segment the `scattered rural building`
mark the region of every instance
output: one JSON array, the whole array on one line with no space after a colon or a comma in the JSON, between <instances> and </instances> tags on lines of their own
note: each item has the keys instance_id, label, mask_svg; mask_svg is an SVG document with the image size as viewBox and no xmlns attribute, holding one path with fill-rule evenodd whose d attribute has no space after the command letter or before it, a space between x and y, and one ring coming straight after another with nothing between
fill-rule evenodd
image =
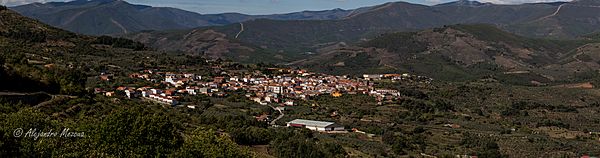
<instances>
[{"instance_id":1,"label":"scattered rural building","mask_svg":"<svg viewBox=\"0 0 600 158\"><path fill-rule=\"evenodd\" d=\"M288 128L289 127L293 127L306 128L315 131L327 132L334 131L345 131L345 130L344 126L337 124L334 122L317 121L300 119L296 119L287 123Z\"/></svg>"},{"instance_id":2,"label":"scattered rural building","mask_svg":"<svg viewBox=\"0 0 600 158\"><path fill-rule=\"evenodd\" d=\"M107 92L106 91L105 96L110 97L114 96L115 94L115 92Z\"/></svg>"},{"instance_id":3,"label":"scattered rural building","mask_svg":"<svg viewBox=\"0 0 600 158\"><path fill-rule=\"evenodd\" d=\"M381 74L364 74L363 77L365 80L379 80L383 78L385 76Z\"/></svg>"}]
</instances>

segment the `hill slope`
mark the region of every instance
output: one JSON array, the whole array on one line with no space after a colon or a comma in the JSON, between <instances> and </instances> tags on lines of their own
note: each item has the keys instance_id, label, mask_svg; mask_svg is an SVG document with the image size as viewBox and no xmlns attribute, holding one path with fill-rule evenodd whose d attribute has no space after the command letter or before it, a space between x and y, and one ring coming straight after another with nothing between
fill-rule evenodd
<instances>
[{"instance_id":1,"label":"hill slope","mask_svg":"<svg viewBox=\"0 0 600 158\"><path fill-rule=\"evenodd\" d=\"M178 52L184 52L189 54L198 55L213 59L229 59L244 63L251 63L266 62L275 63L292 60L285 56L281 55L270 50L258 47L242 42L224 34L211 29L195 29L191 31L172 31L166 32L152 31L148 31L132 34L123 35L125 38L134 39L147 45L156 48L161 51Z\"/></svg>"},{"instance_id":2,"label":"hill slope","mask_svg":"<svg viewBox=\"0 0 600 158\"><path fill-rule=\"evenodd\" d=\"M104 58L110 58L116 54L123 53L133 52L133 50L144 50L145 46L140 43L124 39L117 39L109 37L99 37L83 36L55 28L42 23L35 20L24 17L13 11L0 9L0 91L8 90L13 91L35 92L40 91L51 93L74 94L85 93L84 85L88 75L100 73L91 69L94 67L98 68Z\"/></svg>"},{"instance_id":3,"label":"hill slope","mask_svg":"<svg viewBox=\"0 0 600 158\"><path fill-rule=\"evenodd\" d=\"M505 32L490 25L454 25L446 27L432 29L416 32L406 32L386 34L355 46L345 46L341 45L327 49L321 49L317 56L295 62L292 64L309 67L316 71L341 74L384 73L397 73L408 72L422 74L443 80L466 80L475 79L492 75L501 80L526 84L531 81L544 82L563 80L577 80L577 74L583 74L593 72L594 68L598 68L596 54L584 53L580 54L573 52L595 52L582 50L594 48L596 40L576 40L564 41L526 38ZM570 61L576 56L583 58L590 54L586 61Z\"/></svg>"}]
</instances>

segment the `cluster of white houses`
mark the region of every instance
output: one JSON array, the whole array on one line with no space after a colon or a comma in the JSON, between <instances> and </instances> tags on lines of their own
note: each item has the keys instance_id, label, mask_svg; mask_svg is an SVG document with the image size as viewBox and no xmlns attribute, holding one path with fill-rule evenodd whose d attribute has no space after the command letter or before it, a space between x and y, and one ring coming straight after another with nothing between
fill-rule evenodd
<instances>
[{"instance_id":1,"label":"cluster of white houses","mask_svg":"<svg viewBox=\"0 0 600 158\"><path fill-rule=\"evenodd\" d=\"M146 96L143 96L154 100L160 102L165 103L171 105L177 105L178 103L179 102L172 97L170 96L163 96L159 94L150 94Z\"/></svg>"},{"instance_id":2,"label":"cluster of white houses","mask_svg":"<svg viewBox=\"0 0 600 158\"><path fill-rule=\"evenodd\" d=\"M152 100L157 102L172 105L176 105L180 103L176 100L176 96L172 96L168 95L161 90L157 89L151 89L148 87L144 87L142 88L137 88L139 89L132 88L126 89L124 90L125 94L126 97L131 98L136 98L141 96L141 97Z\"/></svg>"},{"instance_id":3,"label":"cluster of white houses","mask_svg":"<svg viewBox=\"0 0 600 158\"><path fill-rule=\"evenodd\" d=\"M413 81L424 83L430 83L432 80L433 79L425 76L423 76L411 75L407 73L403 73L405 74L365 74L363 75L363 79L368 80L376 80L389 79L393 81L404 81L408 80Z\"/></svg>"},{"instance_id":4,"label":"cluster of white houses","mask_svg":"<svg viewBox=\"0 0 600 158\"><path fill-rule=\"evenodd\" d=\"M400 93L396 90L374 88L373 80L389 79L394 80L418 80L424 82L428 82L432 80L425 77L406 74L366 74L359 78L350 78L347 76L335 76L323 74L312 73L305 70L279 69L273 69L279 71L278 75L265 75L260 72L242 73L223 71L216 77L204 77L191 73L183 73L163 72L151 70L146 70L128 75L131 78L144 79L153 83L154 87L133 88L119 87L117 90L125 91L127 97L131 98L140 96L164 103L174 105L178 104L177 97L182 94L191 95L197 95L202 94L212 96L226 96L228 91L236 91L243 90L247 98L261 104L267 104L272 103L290 106L294 105L297 99L306 100L317 96L326 94L338 97L344 94L367 94L371 96L376 97L379 101L396 99L400 97ZM156 88L160 84L162 88ZM112 91L110 95L115 94Z\"/></svg>"}]
</instances>

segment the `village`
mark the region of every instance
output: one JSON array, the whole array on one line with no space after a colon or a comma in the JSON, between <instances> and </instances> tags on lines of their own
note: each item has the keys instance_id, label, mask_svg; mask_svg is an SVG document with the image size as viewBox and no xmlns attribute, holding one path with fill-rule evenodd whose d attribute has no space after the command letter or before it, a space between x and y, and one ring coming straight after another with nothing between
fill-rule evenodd
<instances>
[{"instance_id":1,"label":"village","mask_svg":"<svg viewBox=\"0 0 600 158\"><path fill-rule=\"evenodd\" d=\"M279 126L274 123L282 117L286 106L298 106L299 102L309 100L322 95L329 95L333 97L340 97L344 95L367 95L375 98L379 104L401 99L401 94L397 89L376 88L377 82L406 82L428 84L432 82L431 78L407 74L366 74L354 77L346 76L338 76L316 73L300 69L276 68L268 68L262 71L258 70L251 71L247 70L234 70L212 65L213 74L203 75L196 73L165 71L154 69L146 69L123 76L118 76L111 74L103 73L97 78L102 82L109 83L119 79L128 81L130 85L140 85L136 86L106 86L93 89L96 94L119 98L136 99L163 104L165 106L175 106L196 109L196 105L182 101L182 97L201 95L220 98L235 94L241 94L250 101L262 105L269 106L280 113L279 117L273 120L267 119L268 115L256 116L256 120L271 121L270 125ZM298 119L287 123L287 127L299 127L321 132L333 133L348 132L344 127L334 122L329 122ZM352 132L362 132L357 129L353 129Z\"/></svg>"},{"instance_id":2,"label":"village","mask_svg":"<svg viewBox=\"0 0 600 158\"><path fill-rule=\"evenodd\" d=\"M282 106L292 106L296 105L298 100L307 100L322 95L330 95L334 97L339 97L343 95L363 94L375 97L380 103L387 100L394 100L400 97L398 90L390 89L375 88L375 81L384 80L388 80L393 82L412 81L418 81L424 83L430 83L433 79L425 77L407 74L365 74L360 77L351 78L348 76L337 76L315 73L299 69L273 68L269 68L268 71L277 72L270 75L257 71L251 73L235 71L220 70L220 75L215 77L203 76L194 73L178 72L164 72L157 70L145 70L138 72L129 74L128 78L139 81L144 81L151 84L141 87L128 87L124 86L100 88L94 90L95 93L101 93L109 97L114 97L120 94L128 98L141 98L173 106L180 105L186 106L190 108L194 107L178 101L179 98L186 95L205 95L213 97L224 97L228 96L230 92L237 92L242 91L246 98L262 105L275 104ZM114 75L108 74L100 74L99 79L103 81L113 81Z\"/></svg>"}]
</instances>

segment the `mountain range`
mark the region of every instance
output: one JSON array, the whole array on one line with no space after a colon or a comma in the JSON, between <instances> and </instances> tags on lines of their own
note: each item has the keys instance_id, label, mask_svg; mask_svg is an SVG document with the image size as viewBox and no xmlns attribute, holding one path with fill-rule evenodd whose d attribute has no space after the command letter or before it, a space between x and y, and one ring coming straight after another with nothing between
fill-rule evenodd
<instances>
[{"instance_id":1,"label":"mountain range","mask_svg":"<svg viewBox=\"0 0 600 158\"><path fill-rule=\"evenodd\" d=\"M243 22L244 30L240 24L231 24L223 26L204 27L199 29L212 29L224 34L231 39L235 38L240 41L264 48L272 49L293 56L297 53L311 52L326 44L341 42L352 43L378 36L383 33L402 31L414 31L457 24L490 24L507 31L527 37L563 39L575 39L596 32L600 31L600 9L594 0L579 0L571 2L537 3L514 5L500 5L470 1L459 1L432 6L428 6L403 2L386 3L381 5L353 10L345 17L335 20L284 20L256 19ZM198 29L189 29L188 33Z\"/></svg>"},{"instance_id":2,"label":"mountain range","mask_svg":"<svg viewBox=\"0 0 600 158\"><path fill-rule=\"evenodd\" d=\"M431 76L435 78L453 80L474 79L487 77L498 80L541 83L555 81L580 80L598 73L594 70L600 69L599 38L597 32L600 28L598 2L591 0L580 0L571 2L537 3L515 5L501 5L471 1L459 1L430 6L399 2L388 3L376 6L349 10L338 9L327 11L271 15L271 19L253 17L245 18L238 13L211 15L216 17L230 15L236 20L206 23L206 27L183 26L193 29L162 28L158 29L133 29L114 34L140 42L162 51L178 51L206 56L212 58L222 58L242 62L264 62L309 68L316 71L337 74L381 73L412 72ZM81 16L103 9L94 8L132 8L139 11L169 9L134 5L121 1L104 0L100 1L76 1L64 3L45 3L64 10L56 12L66 12L74 9L63 9L76 4L74 11L87 4L93 8L83 9ZM63 18L51 14L53 9L49 9L44 17ZM14 8L31 7L38 4L31 4ZM116 21L112 15L106 15L110 21ZM153 22L160 20L147 20Z\"/></svg>"},{"instance_id":3,"label":"mountain range","mask_svg":"<svg viewBox=\"0 0 600 158\"><path fill-rule=\"evenodd\" d=\"M326 32L337 39L349 37L345 34L357 34L361 36L370 33L376 34L391 30L396 31L417 30L455 24L469 24L482 23L495 25L505 30L521 35L532 37L573 38L599 31L600 2L593 0L578 0L570 2L536 3L530 3L515 5L502 5L464 0L430 6L400 2L395 2L349 10L337 9L321 11L308 11L285 14L267 15L248 15L236 13L210 14L205 15L173 8L155 7L131 4L121 0L77 0L69 2L34 3L10 8L26 16L34 18L53 26L79 33L96 35L133 33L144 30L174 30L210 26L235 25L240 22L258 23L256 25L263 23L284 23L280 30L296 29L300 27L313 28L321 28L313 31ZM285 28L288 24L297 28ZM290 34L283 32L277 36Z\"/></svg>"},{"instance_id":4,"label":"mountain range","mask_svg":"<svg viewBox=\"0 0 600 158\"><path fill-rule=\"evenodd\" d=\"M187 29L205 26L215 26L231 24L249 20L262 18L280 20L323 20L338 19L345 16L351 11L347 10L337 9L322 11L307 11L284 14L264 15L248 15L237 13L209 14L204 15L197 13L174 8L164 7L154 7L142 5L131 4L122 0L74 0L76 1L64 2L34 3L10 8L24 15L41 21L50 25L78 33L93 35L109 35L129 33L147 30L166 30Z\"/></svg>"}]
</instances>

